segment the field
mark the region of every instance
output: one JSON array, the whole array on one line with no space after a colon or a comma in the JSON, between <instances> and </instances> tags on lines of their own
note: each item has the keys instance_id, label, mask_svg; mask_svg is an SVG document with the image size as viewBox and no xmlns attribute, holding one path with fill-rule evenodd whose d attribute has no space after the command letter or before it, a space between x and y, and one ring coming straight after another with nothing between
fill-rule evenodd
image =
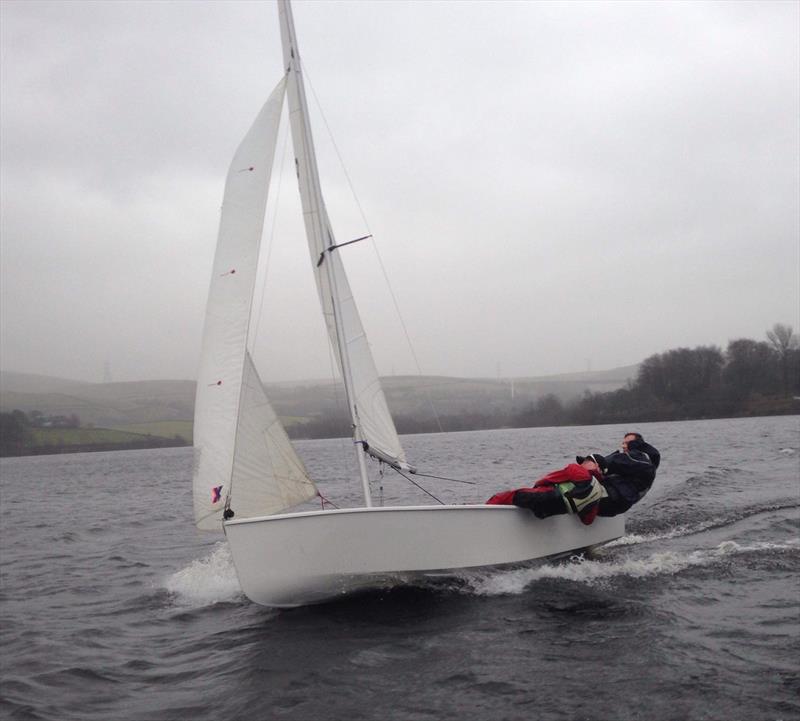
<instances>
[{"instance_id":1,"label":"field","mask_svg":"<svg viewBox=\"0 0 800 721\"><path fill-rule=\"evenodd\" d=\"M115 430L133 434L157 436L168 438L173 438L178 435L189 443L193 441L193 422L186 420L179 420L177 421L157 421L145 423L138 423L115 426Z\"/></svg>"},{"instance_id":2,"label":"field","mask_svg":"<svg viewBox=\"0 0 800 721\"><path fill-rule=\"evenodd\" d=\"M17 446L12 446L6 450L8 455L19 455L116 450L149 448L188 445L187 438L176 439L174 434L166 437L154 434L140 433L117 429L103 428L27 428L25 440Z\"/></svg>"}]
</instances>

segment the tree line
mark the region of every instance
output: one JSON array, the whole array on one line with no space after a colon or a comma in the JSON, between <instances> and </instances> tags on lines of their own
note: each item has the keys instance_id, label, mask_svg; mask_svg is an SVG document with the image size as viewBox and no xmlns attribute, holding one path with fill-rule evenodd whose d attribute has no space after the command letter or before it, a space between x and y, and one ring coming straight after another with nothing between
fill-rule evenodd
<instances>
[{"instance_id":1,"label":"tree line","mask_svg":"<svg viewBox=\"0 0 800 721\"><path fill-rule=\"evenodd\" d=\"M797 337L790 326L778 324L768 331L766 342L743 338L730 341L725 351L715 346L674 349L648 357L640 364L637 377L625 387L612 392L593 394L588 392L573 404L563 404L555 397L543 397L515 419L529 425L591 424L675 420L797 413L800 408L800 351Z\"/></svg>"}]
</instances>

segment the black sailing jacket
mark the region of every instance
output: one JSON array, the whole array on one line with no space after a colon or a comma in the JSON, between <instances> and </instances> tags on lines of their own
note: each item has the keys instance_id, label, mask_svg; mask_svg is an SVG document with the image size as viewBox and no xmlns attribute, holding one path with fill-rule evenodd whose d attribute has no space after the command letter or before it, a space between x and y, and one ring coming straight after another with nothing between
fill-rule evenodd
<instances>
[{"instance_id":1,"label":"black sailing jacket","mask_svg":"<svg viewBox=\"0 0 800 721\"><path fill-rule=\"evenodd\" d=\"M658 450L644 441L639 439L628 442L628 452L617 451L605 456L607 466L602 483L609 493L609 498L601 502L600 515L614 515L624 512L645 495L652 485L660 462L660 454Z\"/></svg>"}]
</instances>

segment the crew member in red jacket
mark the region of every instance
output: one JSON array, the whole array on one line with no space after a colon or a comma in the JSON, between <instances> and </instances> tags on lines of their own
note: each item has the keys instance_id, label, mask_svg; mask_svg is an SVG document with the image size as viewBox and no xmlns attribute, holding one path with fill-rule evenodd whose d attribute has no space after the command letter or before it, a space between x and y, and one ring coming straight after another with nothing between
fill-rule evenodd
<instances>
[{"instance_id":1,"label":"crew member in red jacket","mask_svg":"<svg viewBox=\"0 0 800 721\"><path fill-rule=\"evenodd\" d=\"M581 463L571 463L559 470L552 472L535 482L534 486L496 493L485 503L501 505L513 505L529 509L539 518L568 513L577 514L582 522L587 525L591 524L598 513L600 500L608 494L600 482L604 476L602 470L606 465L605 459L599 454L591 454L581 459Z\"/></svg>"}]
</instances>

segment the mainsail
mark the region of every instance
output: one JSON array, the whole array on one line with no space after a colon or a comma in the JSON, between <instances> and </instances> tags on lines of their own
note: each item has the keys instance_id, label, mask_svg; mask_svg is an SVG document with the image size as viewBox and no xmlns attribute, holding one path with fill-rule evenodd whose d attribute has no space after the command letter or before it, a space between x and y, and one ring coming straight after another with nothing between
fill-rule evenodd
<instances>
[{"instance_id":1,"label":"mainsail","mask_svg":"<svg viewBox=\"0 0 800 721\"><path fill-rule=\"evenodd\" d=\"M275 513L314 497L317 492L269 402L247 349L247 339L266 204L286 83L283 78L265 104L234 155L226 181L218 241L208 299L196 393L194 433L195 460L193 478L195 522L200 529L218 529L226 503L236 510L238 517Z\"/></svg>"},{"instance_id":2,"label":"mainsail","mask_svg":"<svg viewBox=\"0 0 800 721\"><path fill-rule=\"evenodd\" d=\"M303 83L301 65L292 18L286 1L278 0L285 66L287 73L289 111L296 166L307 237L321 305L333 347L338 350L337 359L343 377L358 441L366 443L365 450L375 457L392 464L409 468L387 405L369 345L356 307L328 218L321 191Z\"/></svg>"}]
</instances>

